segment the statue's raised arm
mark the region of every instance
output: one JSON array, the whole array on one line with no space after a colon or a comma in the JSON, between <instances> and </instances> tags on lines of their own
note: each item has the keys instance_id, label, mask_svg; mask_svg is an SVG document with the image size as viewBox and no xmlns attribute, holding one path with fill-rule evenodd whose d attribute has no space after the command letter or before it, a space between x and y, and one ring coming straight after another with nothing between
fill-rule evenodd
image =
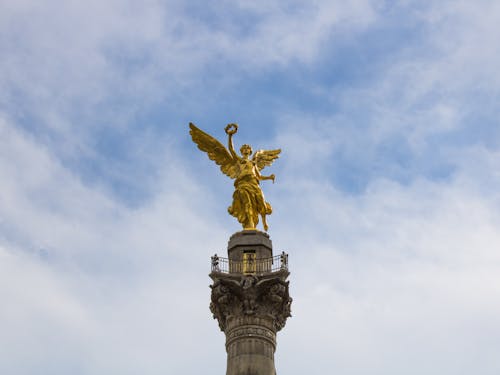
<instances>
[{"instance_id":1,"label":"statue's raised arm","mask_svg":"<svg viewBox=\"0 0 500 375\"><path fill-rule=\"evenodd\" d=\"M232 138L235 133L236 133L238 129L238 125L234 123L230 123L232 124L228 124L225 128L225 131L228 136L228 145L229 151L234 160L238 160L240 159L238 155L236 153L234 149Z\"/></svg>"},{"instance_id":2,"label":"statue's raised arm","mask_svg":"<svg viewBox=\"0 0 500 375\"><path fill-rule=\"evenodd\" d=\"M280 149L266 151L262 150L257 151L251 159L252 149L249 145L245 144L240 148L241 156L237 155L233 145L233 136L238 130L237 124L228 124L225 129L228 139L228 150L219 141L190 123L190 133L193 140L197 145L199 149L207 153L210 159L215 161L220 167L222 172L231 178L235 179L232 205L228 208L228 212L240 222L245 230L255 230L260 216L265 230L269 229L266 220L266 216L272 213L271 205L265 201L264 195L260 187L260 180L275 180L274 174L267 176L261 175L260 170L272 164L274 160L278 158L281 151Z\"/></svg>"}]
</instances>

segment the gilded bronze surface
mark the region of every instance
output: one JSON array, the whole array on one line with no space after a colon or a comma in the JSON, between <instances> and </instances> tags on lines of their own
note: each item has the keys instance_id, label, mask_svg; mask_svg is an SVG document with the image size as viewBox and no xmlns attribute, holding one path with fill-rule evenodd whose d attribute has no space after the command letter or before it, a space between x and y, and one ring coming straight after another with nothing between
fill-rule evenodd
<instances>
[{"instance_id":1,"label":"gilded bronze surface","mask_svg":"<svg viewBox=\"0 0 500 375\"><path fill-rule=\"evenodd\" d=\"M240 148L241 156L237 155L234 149L232 137L236 134L238 127L236 123L229 124L225 127L225 131L228 136L228 150L219 141L190 123L190 133L193 140L197 145L199 149L207 153L210 159L214 161L219 165L222 172L232 179L235 179L232 205L228 208L228 212L238 220L246 231L255 229L261 216L264 230L268 230L266 216L272 213L272 206L265 200L264 195L260 187L260 180L275 180L274 173L266 177L259 172L267 166L271 165L279 156L281 150L260 150L255 152L251 158L252 149L249 145L245 144Z\"/></svg>"}]
</instances>

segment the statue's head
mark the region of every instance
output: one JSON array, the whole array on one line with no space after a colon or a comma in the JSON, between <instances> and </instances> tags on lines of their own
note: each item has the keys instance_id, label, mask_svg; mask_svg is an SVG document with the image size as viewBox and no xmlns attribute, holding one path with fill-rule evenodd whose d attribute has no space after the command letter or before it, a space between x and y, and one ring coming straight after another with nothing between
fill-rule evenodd
<instances>
[{"instance_id":1,"label":"statue's head","mask_svg":"<svg viewBox=\"0 0 500 375\"><path fill-rule=\"evenodd\" d=\"M252 153L252 149L250 145L246 144L245 144L241 146L240 151L243 157L249 157Z\"/></svg>"}]
</instances>

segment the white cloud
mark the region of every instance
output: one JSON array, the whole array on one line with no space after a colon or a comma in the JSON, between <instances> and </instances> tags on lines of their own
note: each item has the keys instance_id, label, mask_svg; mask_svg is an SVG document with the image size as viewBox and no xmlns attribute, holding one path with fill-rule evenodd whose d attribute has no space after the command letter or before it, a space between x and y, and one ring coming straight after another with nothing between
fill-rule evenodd
<instances>
[{"instance_id":1,"label":"white cloud","mask_svg":"<svg viewBox=\"0 0 500 375\"><path fill-rule=\"evenodd\" d=\"M332 1L328 2L322 1L310 2L306 5L298 3L286 5L282 2L260 3L243 1L239 4L246 10L250 9L251 13L260 15L256 24L252 26L252 31L244 38L239 38L229 33L225 34L227 51L226 56L231 56L245 65L251 65L246 69L254 69L255 65L260 66L275 63L287 65L292 61L298 61L310 63L322 53L323 46L331 39L335 40L336 33L347 32L358 32L373 23L376 18L376 11L372 1L358 1L352 2Z\"/></svg>"},{"instance_id":2,"label":"white cloud","mask_svg":"<svg viewBox=\"0 0 500 375\"><path fill-rule=\"evenodd\" d=\"M174 155L169 155L170 164L165 166L156 198L141 208L129 208L112 199L98 186L87 186L61 164L35 139L16 129L10 121L3 119L0 133L5 143L0 160L0 172L3 183L0 192L1 224L0 251L0 298L4 307L0 315L1 340L0 371L4 373L31 374L40 370L63 374L69 371L86 374L98 374L107 372L134 373L146 370L150 373L176 372L196 367L197 363L186 364L190 350L204 350L200 356L207 363L218 360L209 358L218 348L205 350L204 341L194 342L217 326L211 321L208 309L209 293L208 284L209 256L226 242L225 232L211 219L206 207L210 194L194 184L191 177L182 171L182 163L173 163ZM221 354L219 366L224 366ZM188 327L194 331L185 334Z\"/></svg>"},{"instance_id":3,"label":"white cloud","mask_svg":"<svg viewBox=\"0 0 500 375\"><path fill-rule=\"evenodd\" d=\"M498 273L500 238L498 231L500 221L498 196L486 195L461 182L471 177L465 168L450 183L435 183L419 180L406 187L387 181L374 181L362 196L349 197L322 183L289 185L286 198L275 197L274 244L290 251L292 297L294 297L293 316L280 341L279 370L288 373L318 373L333 366L337 373L361 374L424 373L456 373L460 371L495 374L500 365L495 354L498 350L500 279ZM309 363L315 363L312 372Z\"/></svg>"},{"instance_id":4,"label":"white cloud","mask_svg":"<svg viewBox=\"0 0 500 375\"><path fill-rule=\"evenodd\" d=\"M223 337L208 310L209 291L207 274L209 255L224 246L229 235L209 186L200 186L203 177L184 170L183 164L171 154L159 182L158 194L146 205L134 209L119 205L96 187L85 186L63 167L41 146L4 120L1 133L8 146L3 152L20 158L1 158L2 179L10 183L2 186L2 221L16 230L2 231L0 294L6 307L0 319L3 334L0 343L8 355L0 361L4 373L33 374L38 367L56 373L100 374L107 372L189 373L201 370L214 374L224 370ZM499 174L489 175L489 167L478 171L471 159L491 167L499 156L485 149L470 149L459 162L460 167L451 181L438 183L419 179L406 186L383 180L372 181L363 195L346 196L326 181L311 180L285 165L289 180L263 187L276 212L271 217L271 234L276 251L284 249L290 253L293 316L279 338L277 365L279 371L294 374L304 373L314 362L312 373L334 368L337 373L399 374L410 364L412 373L455 373L462 369L489 375L497 372L499 297L498 274L500 239L498 234L500 201L498 193L484 192L483 181L498 184ZM292 151L293 137L283 133L281 147ZM305 141L314 144L319 135L311 131ZM44 191L44 199L38 205L35 191ZM42 241L47 253L33 252ZM55 203L60 197L64 202L60 208ZM194 350L197 361L189 360Z\"/></svg>"},{"instance_id":5,"label":"white cloud","mask_svg":"<svg viewBox=\"0 0 500 375\"><path fill-rule=\"evenodd\" d=\"M388 50L386 58L377 60L376 75L372 78L351 87L331 88L329 92L325 87L317 87L318 94L324 97L328 96L336 109L335 119L325 119L336 126L339 118L343 123L344 132L360 133L373 147L394 135L401 135L408 140L413 152L419 153L429 146L429 139L435 136L446 136L455 132L469 132L474 139L474 125L470 125L471 117L483 122L486 117L496 123L496 101L500 88L499 75L496 68L500 63L500 51L495 39L500 30L500 9L497 3L488 1L471 3L464 1L444 1L440 2L404 2L393 7L399 14L401 22L407 22L410 14L419 27L411 32L416 35L408 42L402 41L398 48ZM387 21L379 15L374 24L374 29Z\"/></svg>"},{"instance_id":6,"label":"white cloud","mask_svg":"<svg viewBox=\"0 0 500 375\"><path fill-rule=\"evenodd\" d=\"M216 27L193 16L182 2L142 2L139 7L130 2L95 2L71 3L46 2L42 5L35 2L7 2L2 5L2 32L6 35L0 47L7 58L2 60L0 82L4 88L2 102L23 111L21 115L37 115L44 125L68 133L67 138L81 139L86 130L73 126L71 113L78 113L88 126L96 119L118 125L123 114L130 116L140 107L143 111L149 105L178 91L187 85L198 84L207 64L230 63L249 71L274 64L286 64L293 60L310 61L321 52L321 45L338 27L350 30L363 29L372 22L376 14L370 1L346 2L322 2L286 7L276 2L266 7L250 6L248 2L208 8L223 15ZM249 18L258 17L245 36L237 29L241 27L233 12L242 11ZM104 103L116 100L139 103L115 111ZM17 100L22 95L23 107ZM93 113L97 107L100 113Z\"/></svg>"}]
</instances>

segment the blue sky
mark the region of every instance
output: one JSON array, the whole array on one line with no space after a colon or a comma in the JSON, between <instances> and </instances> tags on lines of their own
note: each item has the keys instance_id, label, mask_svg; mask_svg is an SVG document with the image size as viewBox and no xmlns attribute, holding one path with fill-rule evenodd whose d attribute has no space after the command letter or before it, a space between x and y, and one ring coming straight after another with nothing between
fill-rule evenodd
<instances>
[{"instance_id":1,"label":"blue sky","mask_svg":"<svg viewBox=\"0 0 500 375\"><path fill-rule=\"evenodd\" d=\"M210 255L223 252L229 236L240 228L225 210L231 201L232 183L189 139L189 121L222 140L226 123L239 123L235 144L248 143L257 148L283 148L282 157L268 170L277 176L276 183L263 182L263 189L275 212L268 219L275 250L290 253L292 317L278 337L277 373L286 374L498 374L500 370L500 209L500 72L500 4L488 0L468 1L243 1L194 2L170 1L45 2L6 0L0 6L0 231L0 373L11 374L219 374L225 370L224 338L208 312Z\"/></svg>"}]
</instances>

